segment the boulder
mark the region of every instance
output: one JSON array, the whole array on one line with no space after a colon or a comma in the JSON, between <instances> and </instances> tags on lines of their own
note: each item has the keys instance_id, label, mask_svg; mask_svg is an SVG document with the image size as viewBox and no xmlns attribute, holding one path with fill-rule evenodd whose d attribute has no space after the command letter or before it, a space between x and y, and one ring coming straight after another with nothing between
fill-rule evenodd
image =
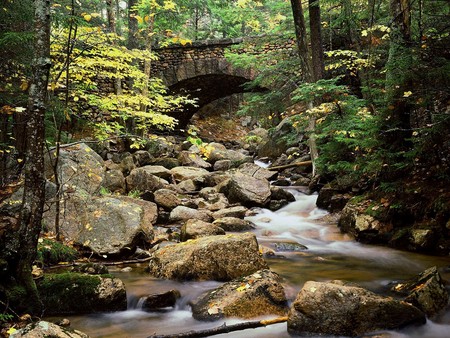
<instances>
[{"instance_id":1,"label":"boulder","mask_svg":"<svg viewBox=\"0 0 450 338\"><path fill-rule=\"evenodd\" d=\"M24 328L18 330L14 332L9 335L10 338L43 338L47 337L68 338L89 338L88 335L80 331L71 329L54 324L50 322L44 321L41 320L35 323L30 323Z\"/></svg>"},{"instance_id":2,"label":"boulder","mask_svg":"<svg viewBox=\"0 0 450 338\"><path fill-rule=\"evenodd\" d=\"M168 185L168 182L165 180L152 174L152 170L147 170L146 167L143 167L132 170L130 174L126 179L127 186L127 190L130 191L136 190L141 192L148 191L152 192L156 190L161 189Z\"/></svg>"},{"instance_id":3,"label":"boulder","mask_svg":"<svg viewBox=\"0 0 450 338\"><path fill-rule=\"evenodd\" d=\"M208 162L214 163L220 160L230 160L233 166L237 166L243 163L253 161L252 157L244 155L244 154L238 151L227 149L223 144L213 142L208 144L208 154L207 156Z\"/></svg>"},{"instance_id":4,"label":"boulder","mask_svg":"<svg viewBox=\"0 0 450 338\"><path fill-rule=\"evenodd\" d=\"M213 168L214 171L224 171L228 170L232 168L232 161L230 160L219 160L215 162Z\"/></svg>"},{"instance_id":5,"label":"boulder","mask_svg":"<svg viewBox=\"0 0 450 338\"><path fill-rule=\"evenodd\" d=\"M270 171L262 167L261 167L254 163L244 163L238 167L238 172L259 179L263 179L270 180L274 179L278 176L278 172L276 171Z\"/></svg>"},{"instance_id":6,"label":"boulder","mask_svg":"<svg viewBox=\"0 0 450 338\"><path fill-rule=\"evenodd\" d=\"M265 205L269 199L271 194L270 185L268 181L264 179L257 179L253 177L239 173L235 173L225 186L221 188L220 192L223 192L232 203L236 202L249 207Z\"/></svg>"},{"instance_id":7,"label":"boulder","mask_svg":"<svg viewBox=\"0 0 450 338\"><path fill-rule=\"evenodd\" d=\"M225 217L227 217L244 218L248 210L246 207L240 206L233 206L235 207L230 207L223 209L217 211L212 214L213 218L217 220L218 219Z\"/></svg>"},{"instance_id":8,"label":"boulder","mask_svg":"<svg viewBox=\"0 0 450 338\"><path fill-rule=\"evenodd\" d=\"M235 232L254 230L255 226L252 222L240 218L234 217L222 217L217 219L212 223L215 225L221 228L226 231Z\"/></svg>"},{"instance_id":9,"label":"boulder","mask_svg":"<svg viewBox=\"0 0 450 338\"><path fill-rule=\"evenodd\" d=\"M369 332L380 330L394 330L409 325L425 324L426 320L424 313L407 302L396 300L390 297L383 297L357 286L348 286L339 281L328 283L307 281L299 293L291 307L288 318L288 332L296 335L359 336Z\"/></svg>"},{"instance_id":10,"label":"boulder","mask_svg":"<svg viewBox=\"0 0 450 338\"><path fill-rule=\"evenodd\" d=\"M182 296L178 290L171 290L166 292L158 294L153 294L145 297L141 297L140 302L138 302L142 304L142 309L148 311L153 311L163 309L169 307L175 307L176 301Z\"/></svg>"},{"instance_id":11,"label":"boulder","mask_svg":"<svg viewBox=\"0 0 450 338\"><path fill-rule=\"evenodd\" d=\"M293 194L289 191L285 189L276 186L272 186L270 187L271 193L271 200L285 200L289 202L294 202L295 200L295 198Z\"/></svg>"},{"instance_id":12,"label":"boulder","mask_svg":"<svg viewBox=\"0 0 450 338\"><path fill-rule=\"evenodd\" d=\"M102 312L122 311L127 309L127 302L125 286L121 280L107 275L93 275L67 272L69 273L51 274L47 274L41 279L37 281L37 287L45 309L45 315L49 316L53 315L74 314Z\"/></svg>"},{"instance_id":13,"label":"boulder","mask_svg":"<svg viewBox=\"0 0 450 338\"><path fill-rule=\"evenodd\" d=\"M222 318L233 317L247 319L262 316L270 315L285 316L288 310L287 302L280 277L275 273L267 269L263 269L256 272L248 276L232 280L213 290L209 291L192 302L191 305L194 318L198 320L214 321Z\"/></svg>"},{"instance_id":14,"label":"boulder","mask_svg":"<svg viewBox=\"0 0 450 338\"><path fill-rule=\"evenodd\" d=\"M192 239L209 236L218 235L224 235L225 231L218 226L210 223L199 220L195 220L191 219L186 222L182 227L180 237L181 241L186 241Z\"/></svg>"},{"instance_id":15,"label":"boulder","mask_svg":"<svg viewBox=\"0 0 450 338\"><path fill-rule=\"evenodd\" d=\"M178 157L179 163L183 166L188 166L192 167L208 169L211 168L211 164L207 162L202 158L200 154L195 153L187 151L181 151Z\"/></svg>"},{"instance_id":16,"label":"boulder","mask_svg":"<svg viewBox=\"0 0 450 338\"><path fill-rule=\"evenodd\" d=\"M133 156L132 155L128 153L127 156L123 157L120 163L119 162L119 166L124 175L126 176L130 174L132 170L136 168L136 167Z\"/></svg>"},{"instance_id":17,"label":"boulder","mask_svg":"<svg viewBox=\"0 0 450 338\"><path fill-rule=\"evenodd\" d=\"M412 304L424 312L427 316L432 317L447 307L449 299L449 295L442 279L436 267L432 267L419 274L416 278L395 285L391 290L404 296L407 296L403 299L407 302Z\"/></svg>"},{"instance_id":18,"label":"boulder","mask_svg":"<svg viewBox=\"0 0 450 338\"><path fill-rule=\"evenodd\" d=\"M91 194L98 192L105 175L105 167L103 159L97 153L84 143L60 148L60 154L58 162L58 173L60 182L64 185L77 187L77 189L81 189ZM52 165L56 151L53 150L46 154L45 163L45 174L47 179L54 180L54 174Z\"/></svg>"},{"instance_id":19,"label":"boulder","mask_svg":"<svg viewBox=\"0 0 450 338\"><path fill-rule=\"evenodd\" d=\"M179 159L167 157L158 157L153 160L153 164L156 165L160 165L170 170L171 169L179 166L180 164L178 160Z\"/></svg>"},{"instance_id":20,"label":"boulder","mask_svg":"<svg viewBox=\"0 0 450 338\"><path fill-rule=\"evenodd\" d=\"M211 188L205 188L200 191L200 196L203 198L199 200L198 205L199 208L208 209L206 210L214 211L221 210L227 208L229 205L228 199L225 196L225 195L214 190L204 190L207 189L213 189Z\"/></svg>"},{"instance_id":21,"label":"boulder","mask_svg":"<svg viewBox=\"0 0 450 338\"><path fill-rule=\"evenodd\" d=\"M85 247L90 251L99 255L108 255L129 254L133 252L138 242L142 240L149 241L153 238L153 229L152 225L157 215L157 209L154 203L127 197L92 197L83 192L65 193L62 203L63 208L60 212L60 232L65 238ZM45 212L43 221L50 230L54 231L55 209L53 205L49 210Z\"/></svg>"},{"instance_id":22,"label":"boulder","mask_svg":"<svg viewBox=\"0 0 450 338\"><path fill-rule=\"evenodd\" d=\"M202 177L209 175L209 172L205 169L201 168L189 167L175 167L170 170L173 176L177 182L180 182L184 180L193 179L193 180Z\"/></svg>"},{"instance_id":23,"label":"boulder","mask_svg":"<svg viewBox=\"0 0 450 338\"><path fill-rule=\"evenodd\" d=\"M169 169L165 168L164 166L158 165L147 165L142 167L146 172L153 175L163 179L167 181L171 181L172 177L172 175Z\"/></svg>"},{"instance_id":24,"label":"boulder","mask_svg":"<svg viewBox=\"0 0 450 338\"><path fill-rule=\"evenodd\" d=\"M204 210L199 210L191 208L184 206L178 206L172 210L169 217L170 222L185 222L191 219L196 220L201 220L207 222L211 221L212 219L210 213Z\"/></svg>"},{"instance_id":25,"label":"boulder","mask_svg":"<svg viewBox=\"0 0 450 338\"><path fill-rule=\"evenodd\" d=\"M133 154L133 158L135 163L137 167L142 167L148 165L149 165L153 162L154 158L153 157L148 151L144 150L138 150Z\"/></svg>"},{"instance_id":26,"label":"boulder","mask_svg":"<svg viewBox=\"0 0 450 338\"><path fill-rule=\"evenodd\" d=\"M175 192L171 190L167 189L160 189L154 192L154 200L156 204L164 208L165 209L170 210L180 205L181 204L181 200Z\"/></svg>"},{"instance_id":27,"label":"boulder","mask_svg":"<svg viewBox=\"0 0 450 338\"><path fill-rule=\"evenodd\" d=\"M187 179L180 182L176 185L176 188L182 192L187 193L193 192L197 191L199 187L198 186L194 180L190 179Z\"/></svg>"},{"instance_id":28,"label":"boulder","mask_svg":"<svg viewBox=\"0 0 450 338\"><path fill-rule=\"evenodd\" d=\"M210 280L227 281L250 274L261 269L267 268L267 263L263 260L258 248L258 244L255 235L250 233L235 234L204 237L174 245L170 245L158 250L153 253L149 263L149 272L156 277L177 280Z\"/></svg>"},{"instance_id":29,"label":"boulder","mask_svg":"<svg viewBox=\"0 0 450 338\"><path fill-rule=\"evenodd\" d=\"M101 186L107 189L111 192L115 192L123 194L126 190L126 185L125 178L121 170L110 170L105 173L105 175L104 179Z\"/></svg>"}]
</instances>

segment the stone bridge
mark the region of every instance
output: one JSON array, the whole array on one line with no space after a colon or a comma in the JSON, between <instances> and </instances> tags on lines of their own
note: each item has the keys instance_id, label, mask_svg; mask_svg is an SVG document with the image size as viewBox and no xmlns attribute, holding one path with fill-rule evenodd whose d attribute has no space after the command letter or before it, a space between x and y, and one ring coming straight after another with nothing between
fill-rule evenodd
<instances>
[{"instance_id":1,"label":"stone bridge","mask_svg":"<svg viewBox=\"0 0 450 338\"><path fill-rule=\"evenodd\" d=\"M152 62L152 72L153 76L161 78L168 87L172 93L188 94L192 97L198 98L198 107L186 107L182 113L176 113L172 115L179 120L179 127L184 128L195 112L203 106L216 100L237 93L241 93L246 91L243 84L256 78L257 72L251 68L246 70L234 67L225 59L225 50L233 46L238 46L234 51L238 53L247 53L260 54L278 50L282 50L290 53L295 50L295 40L289 40L282 44L275 44L267 43L260 45L244 39L231 39L198 41L184 45L173 45L162 48L155 48L154 52L158 55L158 60Z\"/></svg>"}]
</instances>

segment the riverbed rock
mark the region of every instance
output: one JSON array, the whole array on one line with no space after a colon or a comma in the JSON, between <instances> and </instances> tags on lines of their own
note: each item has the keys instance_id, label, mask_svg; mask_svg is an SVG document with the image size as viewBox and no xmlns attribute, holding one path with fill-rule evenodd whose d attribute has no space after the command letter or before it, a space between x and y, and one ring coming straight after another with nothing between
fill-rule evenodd
<instances>
[{"instance_id":1,"label":"riverbed rock","mask_svg":"<svg viewBox=\"0 0 450 338\"><path fill-rule=\"evenodd\" d=\"M268 315L285 316L288 310L287 302L283 287L279 275L267 269L262 269L248 276L232 280L213 290L207 292L192 302L191 305L194 318L198 320L212 321L229 317L235 317L245 319Z\"/></svg>"},{"instance_id":2,"label":"riverbed rock","mask_svg":"<svg viewBox=\"0 0 450 338\"><path fill-rule=\"evenodd\" d=\"M116 170L110 170L105 173L105 175L104 179L102 183L102 187L106 188L108 191L112 192L116 192L122 194L126 192L126 185L125 178L121 170L114 169Z\"/></svg>"},{"instance_id":3,"label":"riverbed rock","mask_svg":"<svg viewBox=\"0 0 450 338\"><path fill-rule=\"evenodd\" d=\"M223 160L231 160L231 166L234 167L246 162L252 162L253 159L249 156L247 156L242 153L238 151L228 149L223 145L219 143L212 142L207 145L208 149L208 154L207 158L208 162L213 163L213 165L216 161Z\"/></svg>"},{"instance_id":4,"label":"riverbed rock","mask_svg":"<svg viewBox=\"0 0 450 338\"><path fill-rule=\"evenodd\" d=\"M127 302L125 286L121 280L107 275L92 275L68 272L59 274L46 274L43 279L37 281L37 287L45 309L45 315L52 315L75 314L103 312L122 311L127 309Z\"/></svg>"},{"instance_id":5,"label":"riverbed rock","mask_svg":"<svg viewBox=\"0 0 450 338\"><path fill-rule=\"evenodd\" d=\"M97 193L99 190L105 174L105 166L103 160L92 148L81 142L80 144L72 145L68 147L62 147L60 150L60 154L58 162L58 170L59 180L63 185L77 187L77 189L81 189L91 194ZM55 159L55 149L46 154L45 165L45 176L52 181L54 180L54 174L52 164Z\"/></svg>"},{"instance_id":6,"label":"riverbed rock","mask_svg":"<svg viewBox=\"0 0 450 338\"><path fill-rule=\"evenodd\" d=\"M230 179L219 191L222 192L226 195L229 201L233 203L236 202L248 207L259 206L263 206L269 199L271 194L270 185L268 181L264 179L257 179L253 177L239 173L235 173Z\"/></svg>"},{"instance_id":7,"label":"riverbed rock","mask_svg":"<svg viewBox=\"0 0 450 338\"><path fill-rule=\"evenodd\" d=\"M270 187L271 193L271 200L284 200L288 202L293 202L296 200L294 195L289 191L285 189L276 186L272 186Z\"/></svg>"},{"instance_id":8,"label":"riverbed rock","mask_svg":"<svg viewBox=\"0 0 450 338\"><path fill-rule=\"evenodd\" d=\"M149 165L153 162L154 158L153 157L148 151L144 150L139 150L133 153L133 158L135 163L137 167L142 167L148 165Z\"/></svg>"},{"instance_id":9,"label":"riverbed rock","mask_svg":"<svg viewBox=\"0 0 450 338\"><path fill-rule=\"evenodd\" d=\"M135 190L143 192L148 191L152 192L156 190L164 188L168 185L167 181L157 176L152 173L152 169L147 167L143 167L141 168L137 168L131 171L129 175L126 177L127 191L133 191Z\"/></svg>"},{"instance_id":10,"label":"riverbed rock","mask_svg":"<svg viewBox=\"0 0 450 338\"><path fill-rule=\"evenodd\" d=\"M247 275L261 269L267 268L267 264L262 258L258 248L258 244L255 235L250 233L235 234L204 237L186 242L167 246L154 252L149 263L149 272L156 277L178 280L210 280L227 281Z\"/></svg>"},{"instance_id":11,"label":"riverbed rock","mask_svg":"<svg viewBox=\"0 0 450 338\"><path fill-rule=\"evenodd\" d=\"M153 175L163 179L167 181L171 181L172 177L172 175L169 169L165 168L164 166L158 165L147 165L142 167L146 172Z\"/></svg>"},{"instance_id":12,"label":"riverbed rock","mask_svg":"<svg viewBox=\"0 0 450 338\"><path fill-rule=\"evenodd\" d=\"M29 323L26 327L16 331L10 334L9 338L44 338L48 337L57 338L89 338L89 336L81 331L69 329L70 328L63 327L53 323L41 320L35 323Z\"/></svg>"},{"instance_id":13,"label":"riverbed rock","mask_svg":"<svg viewBox=\"0 0 450 338\"><path fill-rule=\"evenodd\" d=\"M424 312L429 317L434 316L447 307L449 299L449 295L442 279L436 267L432 267L420 273L417 277L412 279L395 285L391 290L402 295L407 296L403 299L407 302L412 304Z\"/></svg>"},{"instance_id":14,"label":"riverbed rock","mask_svg":"<svg viewBox=\"0 0 450 338\"><path fill-rule=\"evenodd\" d=\"M178 196L178 194L172 190L168 189L160 189L154 192L154 199L155 203L167 210L170 210L180 205L181 205L181 200Z\"/></svg>"},{"instance_id":15,"label":"riverbed rock","mask_svg":"<svg viewBox=\"0 0 450 338\"><path fill-rule=\"evenodd\" d=\"M209 175L209 173L206 169L193 167L186 167L178 166L180 167L175 167L170 170L175 180L178 182L185 181L183 180L193 179L193 180Z\"/></svg>"},{"instance_id":16,"label":"riverbed rock","mask_svg":"<svg viewBox=\"0 0 450 338\"><path fill-rule=\"evenodd\" d=\"M153 237L153 229L152 225L157 216L157 209L154 203L127 197L114 197L110 196L94 197L78 191L64 194L63 208L60 212L60 232L67 239L72 241L76 244L84 247L91 252L100 255L127 255L132 253L140 241L150 241ZM55 215L55 209L53 205L49 210L45 212L43 221L48 229L54 231Z\"/></svg>"},{"instance_id":17,"label":"riverbed rock","mask_svg":"<svg viewBox=\"0 0 450 338\"><path fill-rule=\"evenodd\" d=\"M339 280L329 283L307 281L300 291L290 309L288 320L288 330L291 334L304 335L357 336L370 332L380 330L392 330L401 328L408 325L418 325L425 324L425 314L407 302L396 300L390 297L383 297L357 286L348 286Z\"/></svg>"},{"instance_id":18,"label":"riverbed rock","mask_svg":"<svg viewBox=\"0 0 450 338\"><path fill-rule=\"evenodd\" d=\"M214 188L208 187L202 189L199 193L201 198L198 203L198 207L212 211L216 211L224 209L229 206L229 202L225 195L216 191Z\"/></svg>"},{"instance_id":19,"label":"riverbed rock","mask_svg":"<svg viewBox=\"0 0 450 338\"><path fill-rule=\"evenodd\" d=\"M225 235L225 230L216 225L211 223L198 220L190 219L182 226L181 231L180 237L181 241L186 241L190 239L194 239L202 237L217 235Z\"/></svg>"},{"instance_id":20,"label":"riverbed rock","mask_svg":"<svg viewBox=\"0 0 450 338\"><path fill-rule=\"evenodd\" d=\"M159 310L170 307L175 307L176 301L182 296L178 290L170 290L163 293L148 295L150 296L141 297L140 303L142 304L142 309L146 311L152 311Z\"/></svg>"},{"instance_id":21,"label":"riverbed rock","mask_svg":"<svg viewBox=\"0 0 450 338\"><path fill-rule=\"evenodd\" d=\"M218 218L212 223L215 225L221 228L226 231L235 232L247 231L252 230L256 227L255 226L252 222L239 218L235 217L220 217L222 218Z\"/></svg>"},{"instance_id":22,"label":"riverbed rock","mask_svg":"<svg viewBox=\"0 0 450 338\"><path fill-rule=\"evenodd\" d=\"M248 210L248 208L241 206L232 206L234 207L223 208L225 209L218 210L212 214L213 218L217 219L225 217L229 217L244 218Z\"/></svg>"},{"instance_id":23,"label":"riverbed rock","mask_svg":"<svg viewBox=\"0 0 450 338\"><path fill-rule=\"evenodd\" d=\"M270 171L262 167L261 167L254 163L244 163L238 167L238 172L259 179L273 180L274 179L278 176L278 172L276 171Z\"/></svg>"},{"instance_id":24,"label":"riverbed rock","mask_svg":"<svg viewBox=\"0 0 450 338\"><path fill-rule=\"evenodd\" d=\"M184 206L180 205L173 209L170 213L169 220L174 223L177 222L185 222L191 219L196 220L201 220L207 222L211 222L212 218L209 212L205 210L200 210L191 208Z\"/></svg>"},{"instance_id":25,"label":"riverbed rock","mask_svg":"<svg viewBox=\"0 0 450 338\"><path fill-rule=\"evenodd\" d=\"M204 160L201 156L200 154L192 152L187 151L183 151L179 153L178 159L179 161L182 166L187 166L208 169L212 167L212 165Z\"/></svg>"}]
</instances>

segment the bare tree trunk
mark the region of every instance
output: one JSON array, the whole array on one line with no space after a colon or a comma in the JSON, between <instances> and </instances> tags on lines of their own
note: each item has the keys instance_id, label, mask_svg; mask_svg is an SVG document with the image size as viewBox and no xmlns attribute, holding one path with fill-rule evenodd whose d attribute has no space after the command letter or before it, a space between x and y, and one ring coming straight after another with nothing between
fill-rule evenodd
<instances>
[{"instance_id":1,"label":"bare tree trunk","mask_svg":"<svg viewBox=\"0 0 450 338\"><path fill-rule=\"evenodd\" d=\"M314 81L316 81L323 78L324 74L323 47L321 28L321 12L320 7L319 0L309 0L309 6L310 28L311 43L312 65L312 75Z\"/></svg>"},{"instance_id":2,"label":"bare tree trunk","mask_svg":"<svg viewBox=\"0 0 450 338\"><path fill-rule=\"evenodd\" d=\"M114 0L106 0L107 8L107 15L108 19L109 31L112 33L117 34L117 30L116 19L115 10L116 8ZM123 91L122 88L121 78L117 76L117 77L114 78L114 86L115 94L117 95L121 95ZM115 45L116 44L114 40L113 45ZM118 71L116 71L117 75Z\"/></svg>"},{"instance_id":3,"label":"bare tree trunk","mask_svg":"<svg viewBox=\"0 0 450 338\"><path fill-rule=\"evenodd\" d=\"M51 64L50 55L50 0L34 0L35 13L34 20L34 54L32 80L29 91L29 100L27 114L27 143L24 170L25 177L24 192L18 227L13 243L2 243L17 254L8 261L8 267L18 286L22 288L26 295L22 296L26 301L29 311L34 314L41 315L42 307L35 283L32 277L32 265L36 255L38 239L41 229L41 224L45 195L44 158L43 153L45 140L44 123L44 115L46 107L48 78Z\"/></svg>"},{"instance_id":4,"label":"bare tree trunk","mask_svg":"<svg viewBox=\"0 0 450 338\"><path fill-rule=\"evenodd\" d=\"M138 1L136 0L128 0L128 33L127 48L130 49L134 49L138 48L138 42L137 38L138 28L138 22L136 17L137 13L137 12L134 8Z\"/></svg>"},{"instance_id":5,"label":"bare tree trunk","mask_svg":"<svg viewBox=\"0 0 450 338\"><path fill-rule=\"evenodd\" d=\"M303 77L307 82L311 82L312 78L312 72L310 62L306 28L303 10L301 0L291 0L291 5L293 16L295 28L296 35L296 39L302 71L303 73Z\"/></svg>"}]
</instances>

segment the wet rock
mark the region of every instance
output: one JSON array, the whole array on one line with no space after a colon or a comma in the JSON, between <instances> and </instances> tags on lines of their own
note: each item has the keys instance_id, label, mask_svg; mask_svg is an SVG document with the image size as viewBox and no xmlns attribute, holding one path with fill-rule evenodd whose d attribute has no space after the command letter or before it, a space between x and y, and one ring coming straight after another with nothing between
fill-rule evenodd
<instances>
[{"instance_id":1,"label":"wet rock","mask_svg":"<svg viewBox=\"0 0 450 338\"><path fill-rule=\"evenodd\" d=\"M208 171L202 168L188 167L175 167L170 170L173 176L177 182L179 182L190 179L195 179L209 175Z\"/></svg>"},{"instance_id":2,"label":"wet rock","mask_svg":"<svg viewBox=\"0 0 450 338\"><path fill-rule=\"evenodd\" d=\"M192 239L209 236L218 235L224 235L225 231L218 226L210 223L199 220L194 220L190 219L184 224L181 229L181 233L180 237L181 241L186 241Z\"/></svg>"},{"instance_id":3,"label":"wet rock","mask_svg":"<svg viewBox=\"0 0 450 338\"><path fill-rule=\"evenodd\" d=\"M68 272L70 273L52 274L45 275L43 279L37 282L37 287L43 303L46 310L45 315L79 314L85 313L122 311L127 309L127 303L125 285L120 279L105 275L92 275Z\"/></svg>"},{"instance_id":4,"label":"wet rock","mask_svg":"<svg viewBox=\"0 0 450 338\"><path fill-rule=\"evenodd\" d=\"M178 244L167 246L154 252L149 263L149 272L156 277L179 280L210 280L227 281L247 275L261 269L267 268L267 264L262 258L258 248L258 244L255 235L248 233L243 234L223 235L205 237Z\"/></svg>"},{"instance_id":5,"label":"wet rock","mask_svg":"<svg viewBox=\"0 0 450 338\"><path fill-rule=\"evenodd\" d=\"M219 287L201 296L191 303L194 318L198 320L214 321L222 318L233 317L247 319L267 315L274 315L281 316L286 315L288 308L283 286L280 277L275 273L269 270L264 269L242 278L238 278L226 283Z\"/></svg>"},{"instance_id":6,"label":"wet rock","mask_svg":"<svg viewBox=\"0 0 450 338\"><path fill-rule=\"evenodd\" d=\"M105 265L101 264L93 263L88 263L73 267L71 271L74 272L82 273L86 273L92 275L98 275L107 274L109 273L108 269Z\"/></svg>"},{"instance_id":7,"label":"wet rock","mask_svg":"<svg viewBox=\"0 0 450 338\"><path fill-rule=\"evenodd\" d=\"M164 208L165 209L170 210L180 205L181 204L181 200L178 196L178 194L171 190L167 189L160 189L154 192L154 200L156 204Z\"/></svg>"},{"instance_id":8,"label":"wet rock","mask_svg":"<svg viewBox=\"0 0 450 338\"><path fill-rule=\"evenodd\" d=\"M378 330L389 330L398 329L408 325L420 325L426 322L425 316L420 310L408 303L391 298L379 296L362 288L354 286L347 286L340 282L323 283L307 281L291 307L288 320L288 330L291 334L304 335L358 336L370 332Z\"/></svg>"},{"instance_id":9,"label":"wet rock","mask_svg":"<svg viewBox=\"0 0 450 338\"><path fill-rule=\"evenodd\" d=\"M215 225L221 228L226 231L235 232L254 230L255 226L252 222L240 218L234 217L222 217L217 219L212 223Z\"/></svg>"},{"instance_id":10,"label":"wet rock","mask_svg":"<svg viewBox=\"0 0 450 338\"><path fill-rule=\"evenodd\" d=\"M208 148L209 152L208 155L208 162L213 163L220 160L229 160L232 162L232 166L234 167L246 162L252 162L252 158L249 156L247 156L238 151L227 149L223 144L213 142L208 144Z\"/></svg>"},{"instance_id":11,"label":"wet rock","mask_svg":"<svg viewBox=\"0 0 450 338\"><path fill-rule=\"evenodd\" d=\"M212 219L210 213L205 210L198 210L183 206L178 206L172 210L170 214L169 220L174 223L177 222L185 222L191 219L196 220L201 220L206 222L210 222Z\"/></svg>"},{"instance_id":12,"label":"wet rock","mask_svg":"<svg viewBox=\"0 0 450 338\"><path fill-rule=\"evenodd\" d=\"M217 220L218 219L225 217L227 217L244 218L248 210L246 207L240 206L233 206L235 207L230 207L220 210L217 211L212 214L213 218Z\"/></svg>"},{"instance_id":13,"label":"wet rock","mask_svg":"<svg viewBox=\"0 0 450 338\"><path fill-rule=\"evenodd\" d=\"M273 187L274 186L290 186L291 184L291 183L288 179L282 178L280 179L278 179L271 183Z\"/></svg>"},{"instance_id":14,"label":"wet rock","mask_svg":"<svg viewBox=\"0 0 450 338\"><path fill-rule=\"evenodd\" d=\"M142 302L142 309L148 311L153 311L162 309L170 307L175 307L176 301L182 296L178 290L171 290L164 293L158 294L154 294L141 298L140 302Z\"/></svg>"},{"instance_id":15,"label":"wet rock","mask_svg":"<svg viewBox=\"0 0 450 338\"><path fill-rule=\"evenodd\" d=\"M88 192L92 194L98 192L105 175L105 167L103 159L93 150L86 144L82 143L66 147L60 148L60 156L58 162L58 170L60 182ZM54 178L54 174L52 164L54 160L55 152L53 149L51 152L46 154L45 163L45 172L46 178L52 181Z\"/></svg>"},{"instance_id":16,"label":"wet rock","mask_svg":"<svg viewBox=\"0 0 450 338\"><path fill-rule=\"evenodd\" d=\"M447 307L449 299L449 296L441 277L436 267L432 267L419 274L417 277L402 283L397 283L391 290L405 296L404 300L422 310L427 316L432 317Z\"/></svg>"},{"instance_id":17,"label":"wet rock","mask_svg":"<svg viewBox=\"0 0 450 338\"><path fill-rule=\"evenodd\" d=\"M135 190L144 192L145 191L149 191L151 192L156 190L161 189L168 185L168 182L165 180L152 174L152 170L147 170L145 166L141 168L138 168L131 171L130 175L126 178L127 188L128 191L132 191Z\"/></svg>"},{"instance_id":18,"label":"wet rock","mask_svg":"<svg viewBox=\"0 0 450 338\"><path fill-rule=\"evenodd\" d=\"M269 182L267 180L257 179L253 177L239 173L237 173L232 176L228 182L219 192L223 192L232 203L237 202L247 207L258 206L263 206L269 199L271 194Z\"/></svg>"},{"instance_id":19,"label":"wet rock","mask_svg":"<svg viewBox=\"0 0 450 338\"><path fill-rule=\"evenodd\" d=\"M258 179L263 179L270 180L274 179L278 176L278 172L276 171L270 171L257 165L258 164L250 163L245 163L241 165L240 165L238 169L238 172Z\"/></svg>"},{"instance_id":20,"label":"wet rock","mask_svg":"<svg viewBox=\"0 0 450 338\"><path fill-rule=\"evenodd\" d=\"M47 337L68 338L89 338L88 335L80 331L67 328L45 321L38 321L40 322L28 324L26 327L16 331L9 336L11 338L43 338Z\"/></svg>"},{"instance_id":21,"label":"wet rock","mask_svg":"<svg viewBox=\"0 0 450 338\"><path fill-rule=\"evenodd\" d=\"M276 186L272 186L270 187L271 193L271 200L285 200L289 202L294 202L295 200L295 198L293 194L287 190Z\"/></svg>"},{"instance_id":22,"label":"wet rock","mask_svg":"<svg viewBox=\"0 0 450 338\"><path fill-rule=\"evenodd\" d=\"M202 158L200 154L195 153L187 151L183 151L179 154L178 158L179 162L182 166L187 166L199 168L207 169L211 168L211 164L207 162Z\"/></svg>"},{"instance_id":23,"label":"wet rock","mask_svg":"<svg viewBox=\"0 0 450 338\"><path fill-rule=\"evenodd\" d=\"M111 192L115 192L123 194L126 190L126 187L125 178L121 170L110 170L105 173L105 176L101 186L107 189Z\"/></svg>"},{"instance_id":24,"label":"wet rock","mask_svg":"<svg viewBox=\"0 0 450 338\"><path fill-rule=\"evenodd\" d=\"M268 209L272 211L276 211L287 205L289 202L286 200L271 200L268 205Z\"/></svg>"},{"instance_id":25,"label":"wet rock","mask_svg":"<svg viewBox=\"0 0 450 338\"><path fill-rule=\"evenodd\" d=\"M277 252L300 252L308 249L306 246L296 242L276 242L278 243L274 243L276 253Z\"/></svg>"},{"instance_id":26,"label":"wet rock","mask_svg":"<svg viewBox=\"0 0 450 338\"><path fill-rule=\"evenodd\" d=\"M332 212L336 212L342 210L351 198L351 194L345 194L341 193L338 189L332 187L328 184L320 189L318 197L316 203L316 205L320 208L328 210Z\"/></svg>"},{"instance_id":27,"label":"wet rock","mask_svg":"<svg viewBox=\"0 0 450 338\"><path fill-rule=\"evenodd\" d=\"M410 229L410 235L409 240L410 244L414 250L421 251L428 251L432 250L435 246L438 239L439 232L432 228L427 229Z\"/></svg>"}]
</instances>

